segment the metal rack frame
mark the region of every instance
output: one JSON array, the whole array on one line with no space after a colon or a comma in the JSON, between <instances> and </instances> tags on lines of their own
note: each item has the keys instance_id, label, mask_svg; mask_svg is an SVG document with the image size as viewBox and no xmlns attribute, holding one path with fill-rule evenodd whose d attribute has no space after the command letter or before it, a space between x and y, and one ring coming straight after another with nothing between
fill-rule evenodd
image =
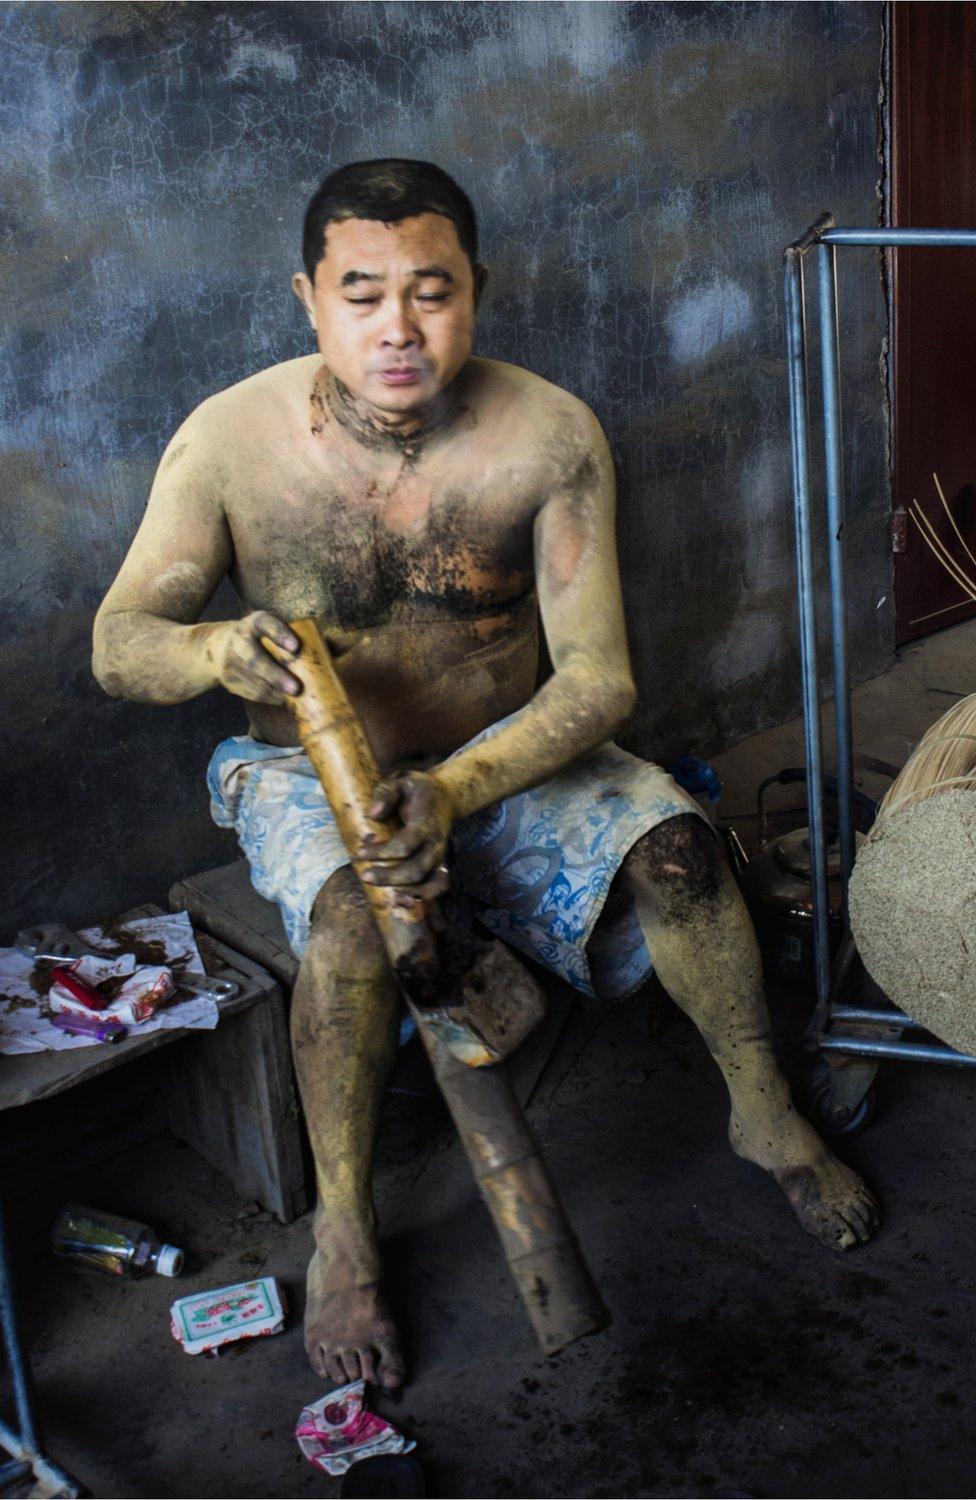
<instances>
[{"instance_id":1,"label":"metal rack frame","mask_svg":"<svg viewBox=\"0 0 976 1500\"><path fill-rule=\"evenodd\" d=\"M865 228L838 228L832 214L826 212L784 251L784 288L791 444L791 468L798 589L805 753L808 793L813 909L816 1006L806 1040L813 1049L867 1059L892 1058L976 1068L976 1059L946 1046L828 1034L831 1022L912 1030L917 1024L898 1010L837 1004L832 989L823 786L823 739L818 679L818 659L810 469L810 422L808 396L807 319L804 268L807 255L816 252L825 492L837 761L839 839L845 928L848 886L855 857L853 747L845 574L845 501L843 479L837 280L837 248L850 247L880 248L922 246L976 248L976 230Z\"/></svg>"},{"instance_id":2,"label":"metal rack frame","mask_svg":"<svg viewBox=\"0 0 976 1500\"><path fill-rule=\"evenodd\" d=\"M16 1419L14 1425L0 1420L0 1446L10 1457L0 1464L0 1493L4 1493L29 1475L52 1496L77 1497L83 1493L82 1487L45 1454L37 1426L30 1365L24 1346L19 1324L3 1206L0 1201L0 1328L12 1390Z\"/></svg>"}]
</instances>

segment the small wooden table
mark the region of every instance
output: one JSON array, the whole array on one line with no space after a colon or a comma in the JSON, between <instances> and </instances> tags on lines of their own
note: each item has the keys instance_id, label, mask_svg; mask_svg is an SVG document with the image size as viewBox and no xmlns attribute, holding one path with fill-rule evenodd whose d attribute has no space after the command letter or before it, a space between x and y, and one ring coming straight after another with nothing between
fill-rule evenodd
<instances>
[{"instance_id":1,"label":"small wooden table","mask_svg":"<svg viewBox=\"0 0 976 1500\"><path fill-rule=\"evenodd\" d=\"M286 1224L304 1212L308 1205L303 1166L298 1104L292 1077L284 1000L278 982L259 964L206 933L195 934L207 973L238 983L237 995L217 1001L221 1021L214 1030L162 1029L140 1035L136 1030L121 1043L19 1055L0 1055L0 1110L19 1108L67 1090L98 1075L154 1052L170 1128L213 1166L227 1176L245 1199L255 1200ZM123 914L122 923L163 912L157 905L144 905Z\"/></svg>"}]
</instances>

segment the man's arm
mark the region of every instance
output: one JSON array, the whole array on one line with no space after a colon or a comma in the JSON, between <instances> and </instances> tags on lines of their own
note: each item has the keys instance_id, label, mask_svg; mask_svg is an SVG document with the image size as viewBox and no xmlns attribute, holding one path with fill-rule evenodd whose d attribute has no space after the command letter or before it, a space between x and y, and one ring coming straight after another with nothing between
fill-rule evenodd
<instances>
[{"instance_id":1,"label":"man's arm","mask_svg":"<svg viewBox=\"0 0 976 1500\"><path fill-rule=\"evenodd\" d=\"M542 624L554 672L525 707L496 735L446 761L433 773L446 789L459 819L508 796L538 784L608 738L631 713L636 696L628 656L615 538L615 490L612 458L596 418L590 412L572 471L544 502L536 518L534 532L535 570Z\"/></svg>"},{"instance_id":2,"label":"man's arm","mask_svg":"<svg viewBox=\"0 0 976 1500\"><path fill-rule=\"evenodd\" d=\"M570 471L546 499L536 518L534 536L536 576L542 622L554 672L532 699L495 735L453 756L429 773L412 773L380 784L372 815L387 816L397 807L407 826L382 848L382 859L397 862L376 872L384 884L411 884L422 880L442 857L451 822L543 781L607 739L632 711L636 699L627 648L615 538L615 487L612 461L606 441L595 417L587 409ZM376 858L380 851L364 848L363 854Z\"/></svg>"},{"instance_id":3,"label":"man's arm","mask_svg":"<svg viewBox=\"0 0 976 1500\"><path fill-rule=\"evenodd\" d=\"M257 612L242 620L196 623L233 559L231 536L221 502L216 436L196 412L173 438L157 472L143 521L118 575L97 614L94 627L93 672L102 687L111 695L159 705L187 700L218 684L252 701L279 703L300 688L296 680L264 651L258 640L263 633L291 652L299 645L286 624L267 612Z\"/></svg>"}]
</instances>

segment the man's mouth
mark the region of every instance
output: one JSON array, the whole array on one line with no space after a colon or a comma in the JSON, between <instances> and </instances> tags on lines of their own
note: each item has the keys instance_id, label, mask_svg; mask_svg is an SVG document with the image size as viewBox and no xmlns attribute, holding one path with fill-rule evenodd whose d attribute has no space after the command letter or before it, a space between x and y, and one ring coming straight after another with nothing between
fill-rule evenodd
<instances>
[{"instance_id":1,"label":"man's mouth","mask_svg":"<svg viewBox=\"0 0 976 1500\"><path fill-rule=\"evenodd\" d=\"M378 377L385 384L393 386L407 385L419 382L423 372L419 367L409 366L395 366L378 371Z\"/></svg>"}]
</instances>

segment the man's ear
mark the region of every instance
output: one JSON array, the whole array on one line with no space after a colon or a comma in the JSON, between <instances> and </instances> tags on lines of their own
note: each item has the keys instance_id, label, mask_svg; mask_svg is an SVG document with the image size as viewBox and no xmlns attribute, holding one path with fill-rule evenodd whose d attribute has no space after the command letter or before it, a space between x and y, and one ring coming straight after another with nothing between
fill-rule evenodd
<instances>
[{"instance_id":1,"label":"man's ear","mask_svg":"<svg viewBox=\"0 0 976 1500\"><path fill-rule=\"evenodd\" d=\"M314 292L312 284L304 271L295 274L292 279L292 290L304 308L312 328L317 330L317 323L314 302Z\"/></svg>"},{"instance_id":2,"label":"man's ear","mask_svg":"<svg viewBox=\"0 0 976 1500\"><path fill-rule=\"evenodd\" d=\"M484 292L488 279L488 270L485 265L478 263L473 268L474 290L474 297L475 307L477 308Z\"/></svg>"}]
</instances>

